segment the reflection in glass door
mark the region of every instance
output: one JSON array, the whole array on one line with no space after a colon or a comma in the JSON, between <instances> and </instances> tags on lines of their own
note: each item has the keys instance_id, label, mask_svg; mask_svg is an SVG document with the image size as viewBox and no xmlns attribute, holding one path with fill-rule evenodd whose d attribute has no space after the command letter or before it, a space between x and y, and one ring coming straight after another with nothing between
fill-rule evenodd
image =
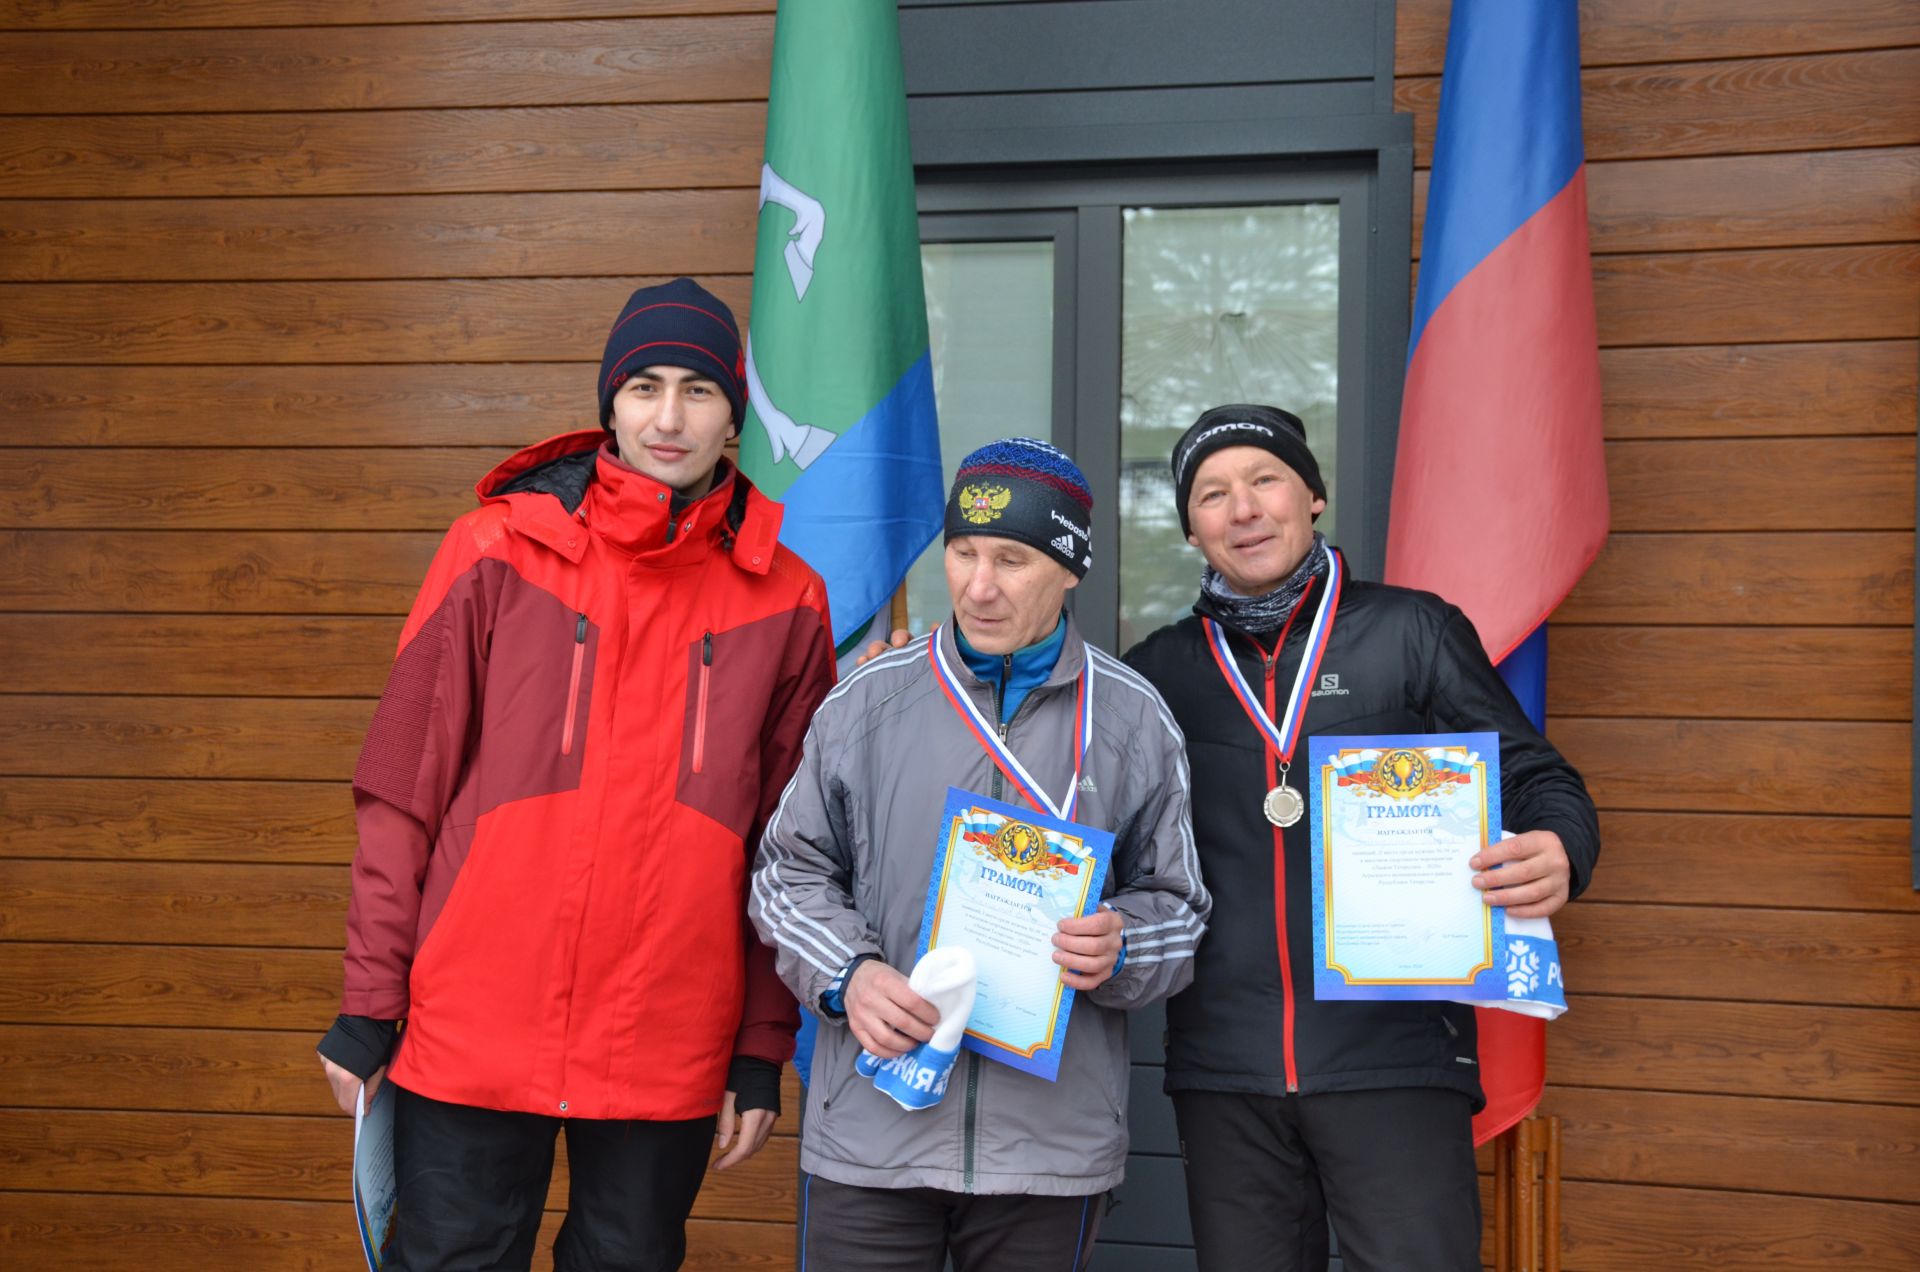
<instances>
[{"instance_id":1,"label":"reflection in glass door","mask_svg":"<svg viewBox=\"0 0 1920 1272\"><path fill-rule=\"evenodd\" d=\"M1018 434L1047 438L1051 435L1054 387L1054 242L1042 241L924 242L922 254L934 382L945 481L950 487L961 457L989 441ZM909 626L917 635L946 618L950 609L938 539L913 566L907 581Z\"/></svg>"},{"instance_id":2,"label":"reflection in glass door","mask_svg":"<svg viewBox=\"0 0 1920 1272\"><path fill-rule=\"evenodd\" d=\"M1135 206L1122 209L1120 461L1120 649L1188 612L1197 594L1203 559L1181 537L1168 461L1173 443L1203 410L1229 402L1259 402L1284 408L1301 417L1331 494L1337 490L1336 406L1338 382L1339 208L1335 202L1292 205L1182 208ZM1333 539L1337 497L1332 497L1317 526Z\"/></svg>"}]
</instances>

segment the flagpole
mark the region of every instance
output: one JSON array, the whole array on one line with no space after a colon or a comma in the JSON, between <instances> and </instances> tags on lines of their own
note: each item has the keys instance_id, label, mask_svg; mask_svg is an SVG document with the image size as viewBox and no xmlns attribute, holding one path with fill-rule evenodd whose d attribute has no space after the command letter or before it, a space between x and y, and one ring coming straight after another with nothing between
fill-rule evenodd
<instances>
[{"instance_id":1,"label":"flagpole","mask_svg":"<svg viewBox=\"0 0 1920 1272\"><path fill-rule=\"evenodd\" d=\"M890 628L883 638L890 637L892 631L908 629L909 613L906 584L904 577L891 599L889 611Z\"/></svg>"}]
</instances>

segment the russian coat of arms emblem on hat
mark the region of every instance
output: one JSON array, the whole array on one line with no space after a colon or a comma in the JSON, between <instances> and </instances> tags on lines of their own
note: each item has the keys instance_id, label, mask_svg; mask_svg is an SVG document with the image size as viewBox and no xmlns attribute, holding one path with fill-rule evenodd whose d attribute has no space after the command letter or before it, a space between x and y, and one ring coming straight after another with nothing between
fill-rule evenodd
<instances>
[{"instance_id":1,"label":"russian coat of arms emblem on hat","mask_svg":"<svg viewBox=\"0 0 1920 1272\"><path fill-rule=\"evenodd\" d=\"M1007 487L995 485L968 485L960 490L956 501L962 514L967 521L976 525L984 525L996 520L1011 501L1011 492Z\"/></svg>"}]
</instances>

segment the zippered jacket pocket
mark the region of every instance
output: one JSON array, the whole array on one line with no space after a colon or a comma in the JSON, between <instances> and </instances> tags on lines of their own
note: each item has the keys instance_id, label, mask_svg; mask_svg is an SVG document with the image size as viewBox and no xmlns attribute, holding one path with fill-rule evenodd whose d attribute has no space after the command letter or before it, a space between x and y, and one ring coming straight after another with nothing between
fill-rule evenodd
<instances>
[{"instance_id":1,"label":"zippered jacket pocket","mask_svg":"<svg viewBox=\"0 0 1920 1272\"><path fill-rule=\"evenodd\" d=\"M580 685L582 678L587 627L587 616L583 613L579 613L576 620L566 705L560 749L560 755L568 756L572 754L578 714Z\"/></svg>"},{"instance_id":2,"label":"zippered jacket pocket","mask_svg":"<svg viewBox=\"0 0 1920 1272\"><path fill-rule=\"evenodd\" d=\"M698 674L696 714L692 741L691 771L695 774L703 773L707 716L713 657L713 635L709 632L703 636L701 659Z\"/></svg>"}]
</instances>

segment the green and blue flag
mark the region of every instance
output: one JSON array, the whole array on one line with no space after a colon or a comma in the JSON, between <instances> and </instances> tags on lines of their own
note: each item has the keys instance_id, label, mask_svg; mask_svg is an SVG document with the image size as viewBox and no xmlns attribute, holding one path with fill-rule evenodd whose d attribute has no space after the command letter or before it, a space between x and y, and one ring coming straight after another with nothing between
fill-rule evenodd
<instances>
[{"instance_id":1,"label":"green and blue flag","mask_svg":"<svg viewBox=\"0 0 1920 1272\"><path fill-rule=\"evenodd\" d=\"M896 6L864 0L809 0L780 5L777 12L747 356L749 409L739 445L740 467L764 492L787 507L781 537L826 579L836 642L843 647L862 634L942 524L944 500Z\"/></svg>"}]
</instances>

